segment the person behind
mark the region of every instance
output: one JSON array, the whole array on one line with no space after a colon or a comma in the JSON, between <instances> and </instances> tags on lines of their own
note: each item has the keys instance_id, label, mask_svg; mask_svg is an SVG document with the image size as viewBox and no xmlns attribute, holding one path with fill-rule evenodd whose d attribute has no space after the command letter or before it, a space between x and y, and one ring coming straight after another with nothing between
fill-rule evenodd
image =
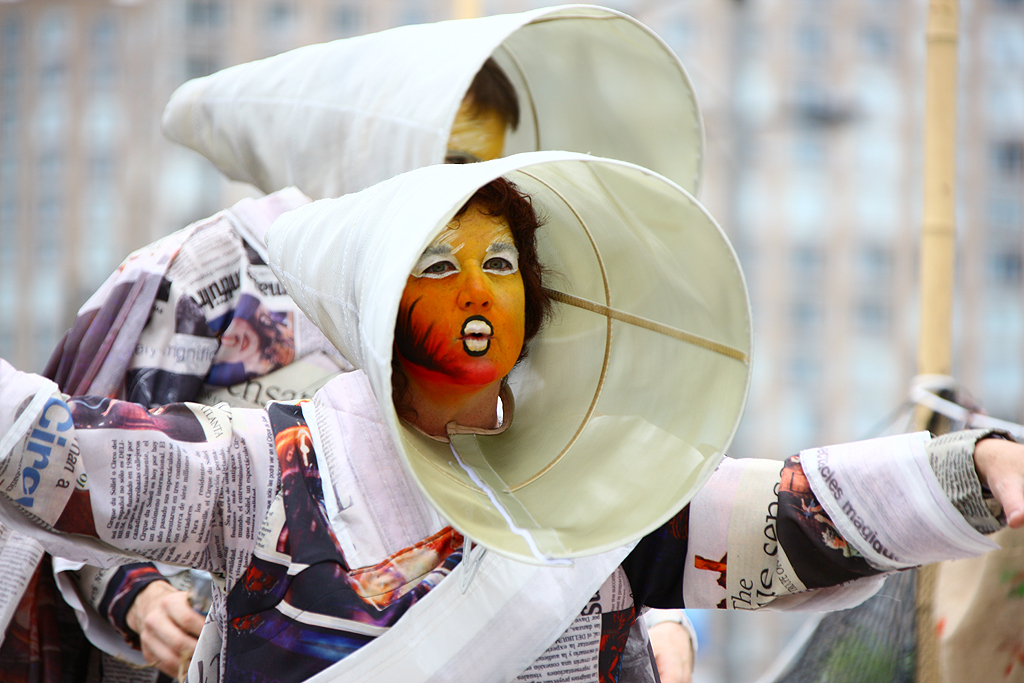
<instances>
[{"instance_id":1,"label":"person behind","mask_svg":"<svg viewBox=\"0 0 1024 683\"><path fill-rule=\"evenodd\" d=\"M446 577L466 562L464 539L412 490L363 372L344 374L322 389L311 403L274 404L267 410L212 410L178 404L147 412L131 403L89 398L63 400L45 383L0 364L0 398L18 411L3 414L6 474L19 473L11 484L32 493L5 503L5 515L19 508L55 531L82 535L69 545L37 527L33 533L58 550L110 547L88 543L89 536L129 551L225 574L225 618L203 630L214 638L224 681L259 676L267 680L302 681L338 661L360 660L355 656L377 637L406 624L402 617L415 605L451 583ZM392 362L395 410L413 431L431 439L449 439L465 430L483 434L513 428L506 375L525 357L552 304L533 238L538 222L529 198L499 179L481 188L422 252L409 275L398 306ZM742 505L711 494L699 498L638 544L610 554L610 566L598 570L599 595L619 595L614 604L605 605L591 661L605 680L646 680L630 654L647 647L633 627L640 606L681 607L690 570L681 561L700 549L692 522ZM777 495L778 540L793 568L778 565L778 571L818 589L844 584L839 593L882 572L862 556L874 541L842 536L820 505L829 488L807 488L805 463L795 457L757 484ZM157 451L185 459L213 482L233 473L224 493L186 513L198 533L175 538L138 537L130 518L145 513L144 499L163 494L163 477L143 477L150 491L110 510L88 504L90 496L104 497L104 467L141 467L116 444L136 442L141 429ZM950 457L941 456L949 439L928 442L934 468L949 459L970 462L1001 504L1011 527L1024 526L1024 448L996 433L963 434ZM68 488L64 479L41 481L31 435L54 426L79 449L72 477L81 463L90 476L89 489ZM339 436L353 468L362 456L379 465L370 469L384 490L403 491L404 521L395 516L392 497L356 498L355 490L335 488ZM485 678L515 655L527 629L499 634L511 650L471 664ZM290 215L284 226L302 224L333 208L314 205ZM761 548L761 527L736 546L730 531L729 564L735 564L745 543ZM375 533L369 519L387 511L392 523ZM203 667L219 660L214 656L194 661L190 676L203 677ZM569 576L591 565L579 560L576 568L554 567L543 571ZM340 415L357 415L362 427L348 432ZM980 485L976 500L958 501L981 516ZM900 446L880 446L894 458L906 458ZM318 415L315 429L307 422L314 405ZM456 637L446 631L437 636L446 644ZM713 477L704 490L722 490ZM253 494L239 501L236 486ZM716 570L725 577L725 556ZM316 283L302 297L308 304ZM992 529L990 518L975 525ZM781 596L765 596L759 607ZM719 469L728 478L733 465ZM352 278L343 268L335 277ZM342 335L369 334L350 329ZM312 318L326 324L319 311Z\"/></svg>"}]
</instances>

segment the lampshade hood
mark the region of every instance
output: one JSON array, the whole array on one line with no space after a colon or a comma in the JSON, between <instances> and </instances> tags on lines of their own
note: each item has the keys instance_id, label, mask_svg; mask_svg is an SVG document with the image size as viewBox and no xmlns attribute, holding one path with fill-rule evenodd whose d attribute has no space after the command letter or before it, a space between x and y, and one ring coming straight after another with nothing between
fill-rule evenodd
<instances>
[{"instance_id":1,"label":"lampshade hood","mask_svg":"<svg viewBox=\"0 0 1024 683\"><path fill-rule=\"evenodd\" d=\"M521 113L519 128L506 139L505 154L539 150L569 150L629 161L655 170L696 195L700 188L704 143L703 126L691 83L678 59L657 35L634 19L612 10L586 5L566 5L520 13L408 26L301 48L188 81L174 93L164 112L163 127L166 136L204 155L231 179L250 183L267 193L294 185L312 198L334 197L359 190L414 168L443 162L455 114L477 71L492 54L517 89Z\"/></svg>"},{"instance_id":2,"label":"lampshade hood","mask_svg":"<svg viewBox=\"0 0 1024 683\"><path fill-rule=\"evenodd\" d=\"M366 372L400 455L425 494L453 526L488 548L528 563L583 556L616 547L653 530L682 508L711 474L734 434L748 390L751 335L747 291L733 251L717 224L688 192L658 174L628 163L565 152L535 152L478 164L429 166L395 177L356 194L313 203L280 216L267 234L272 268L302 309L350 361ZM528 355L507 379L515 398L515 418L501 435L453 435L450 447L409 428L398 417L392 404L391 365L396 316L408 275L423 251L478 188L502 175L528 194L544 223L537 236L540 259L555 274L544 282L555 299L555 317L532 342Z\"/></svg>"}]
</instances>

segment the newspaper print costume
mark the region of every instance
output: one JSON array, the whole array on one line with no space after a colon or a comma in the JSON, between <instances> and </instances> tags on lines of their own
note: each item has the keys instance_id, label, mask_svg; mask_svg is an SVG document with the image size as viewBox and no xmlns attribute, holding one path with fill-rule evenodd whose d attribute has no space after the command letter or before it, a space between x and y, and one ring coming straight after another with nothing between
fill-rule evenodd
<instances>
[{"instance_id":1,"label":"newspaper print costume","mask_svg":"<svg viewBox=\"0 0 1024 683\"><path fill-rule=\"evenodd\" d=\"M359 371L335 378L308 400L263 410L179 403L147 411L137 404L97 397L64 399L51 381L0 364L0 503L5 524L41 539L51 552L104 566L132 556L202 568L224 579L213 621L207 623L189 675L192 680L317 680L461 680L470 675L486 680L651 680L645 633L635 622L642 607L833 608L851 605L873 592L879 573L927 561L976 554L990 547L970 526L989 531L999 527L983 503L970 456L979 432L931 441L921 434L809 451L785 464L762 460L723 461L690 504L637 542L575 561L574 566L531 566L489 553L475 556L426 498L405 467L372 377ZM380 189L385 197L420 178L474 177L528 165L535 177L547 169L588 172L590 161L578 155L545 155L458 171L433 166ZM359 197L291 213L296 222ZM615 197L615 177L603 176L605 191ZM897 474L899 487L877 487ZM640 171L610 164L633 177Z\"/></svg>"},{"instance_id":2,"label":"newspaper print costume","mask_svg":"<svg viewBox=\"0 0 1024 683\"><path fill-rule=\"evenodd\" d=\"M695 193L699 190L703 157L703 127L690 81L678 60L657 36L631 18L611 10L589 6L564 6L466 21L414 26L292 51L278 57L233 68L184 85L168 105L163 125L168 137L202 153L231 178L250 182L268 194L293 184L313 198L339 196L417 166L441 162L452 121L467 86L484 60L493 53L512 77L526 117L506 146L507 152L539 148L576 149L634 161L662 172ZM69 394L99 394L137 400L151 406L181 400L244 400L257 405L270 398L287 398L291 390L312 384L320 368L338 360L297 356L306 367L278 379L200 395L210 354L219 350L214 338L190 329L184 347L167 333L184 323L167 312L150 320L144 332L135 327L102 332L108 342L116 336L118 346L101 371L84 355L105 347L78 349L79 334L111 323L126 294L139 297L131 307L140 326L154 291L135 287L121 291L104 288L87 305L46 371ZM114 633L80 609L79 615L95 643L141 665L141 656L119 645L121 636L133 641L123 618L136 593L159 575L136 567L112 577L96 573L82 592L105 598L92 601L120 633ZM223 264L224 280L205 282L208 295L225 297L216 306L228 315L238 302L231 292L249 266ZM132 354L137 342L153 354L181 353L182 360L174 364ZM237 225L247 218L238 210L231 221L220 214L210 221ZM78 601L64 574L58 576L68 600ZM28 595L19 610L27 624L33 612ZM212 380L235 384L233 376L214 371ZM260 246L240 227L247 251ZM272 363L250 367L245 375L263 374ZM180 278L189 282L197 276L178 264ZM204 316L216 335L220 321ZM286 390L270 396L264 388L282 386ZM574 83L573 97L565 97L566 82ZM218 369L228 373L239 368L224 364ZM84 316L101 313L96 325ZM247 264L246 254L237 253L239 264ZM202 287L192 292L201 303ZM137 267L144 253L133 254Z\"/></svg>"}]
</instances>

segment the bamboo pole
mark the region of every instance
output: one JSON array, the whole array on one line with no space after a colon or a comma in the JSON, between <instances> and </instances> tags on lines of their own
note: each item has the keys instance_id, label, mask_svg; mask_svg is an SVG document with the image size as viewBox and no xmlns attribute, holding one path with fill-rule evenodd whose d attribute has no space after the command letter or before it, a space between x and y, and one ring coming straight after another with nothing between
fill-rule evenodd
<instances>
[{"instance_id":1,"label":"bamboo pole","mask_svg":"<svg viewBox=\"0 0 1024 683\"><path fill-rule=\"evenodd\" d=\"M932 0L929 4L927 31L926 100L924 138L924 198L920 261L921 317L918 357L918 374L950 375L952 371L952 325L955 257L955 201L958 19L959 9L957 0ZM938 568L933 565L918 570L916 599L917 633L917 683L938 683L942 680L938 656L938 644L933 612L933 599ZM914 417L918 429L928 428L932 415L919 405ZM932 430L945 431L933 425Z\"/></svg>"}]
</instances>

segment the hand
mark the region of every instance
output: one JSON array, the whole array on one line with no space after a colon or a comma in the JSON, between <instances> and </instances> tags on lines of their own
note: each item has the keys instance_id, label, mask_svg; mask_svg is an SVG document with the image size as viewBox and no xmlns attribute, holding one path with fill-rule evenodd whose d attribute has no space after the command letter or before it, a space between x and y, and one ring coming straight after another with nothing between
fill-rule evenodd
<instances>
[{"instance_id":1,"label":"hand","mask_svg":"<svg viewBox=\"0 0 1024 683\"><path fill-rule=\"evenodd\" d=\"M982 483L988 486L992 493L1002 506L1008 525L1013 528L1021 528L1024 524L1024 444L996 438L988 438L977 442L974 454L975 467Z\"/></svg>"},{"instance_id":2,"label":"hand","mask_svg":"<svg viewBox=\"0 0 1024 683\"><path fill-rule=\"evenodd\" d=\"M182 660L190 660L205 619L190 606L188 593L174 588L166 581L155 581L140 591L126 617L128 626L139 634L142 654L147 662L172 678L178 678L179 666Z\"/></svg>"},{"instance_id":3,"label":"hand","mask_svg":"<svg viewBox=\"0 0 1024 683\"><path fill-rule=\"evenodd\" d=\"M673 621L665 621L652 626L649 630L649 634L659 677L662 683L691 683L694 663L692 644L689 631L680 624Z\"/></svg>"}]
</instances>

